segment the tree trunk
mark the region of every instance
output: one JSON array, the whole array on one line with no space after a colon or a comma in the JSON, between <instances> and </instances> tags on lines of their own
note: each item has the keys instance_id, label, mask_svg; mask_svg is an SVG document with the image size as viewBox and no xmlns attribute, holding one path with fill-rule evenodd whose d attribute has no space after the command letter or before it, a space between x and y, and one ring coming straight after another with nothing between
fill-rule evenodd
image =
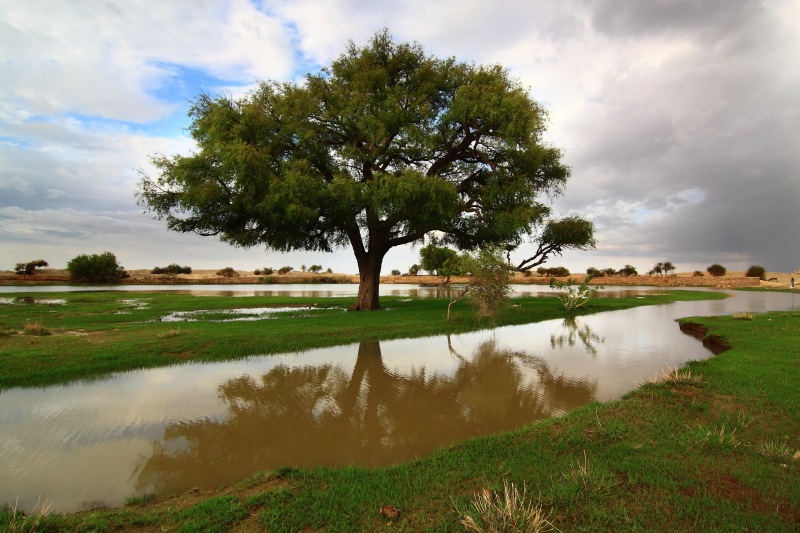
<instances>
[{"instance_id":1,"label":"tree trunk","mask_svg":"<svg viewBox=\"0 0 800 533\"><path fill-rule=\"evenodd\" d=\"M359 261L359 270L360 282L358 294L356 302L347 310L351 311L369 311L380 310L379 297L380 272L384 255L383 253L372 252L367 254L363 261Z\"/></svg>"}]
</instances>

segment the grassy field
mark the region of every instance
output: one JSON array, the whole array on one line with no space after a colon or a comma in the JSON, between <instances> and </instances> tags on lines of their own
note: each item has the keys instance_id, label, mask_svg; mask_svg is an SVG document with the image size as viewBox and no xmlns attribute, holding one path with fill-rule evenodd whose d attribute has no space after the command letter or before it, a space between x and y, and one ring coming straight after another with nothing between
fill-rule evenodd
<instances>
[{"instance_id":1,"label":"grassy field","mask_svg":"<svg viewBox=\"0 0 800 533\"><path fill-rule=\"evenodd\" d=\"M0 388L43 386L102 376L113 372L178 364L188 361L216 361L258 354L273 354L359 342L364 340L402 338L464 332L495 325L522 324L564 316L564 310L556 298L522 298L513 300L514 306L502 311L495 323L487 320L477 321L467 303L456 304L452 322L445 322L447 300L384 297L380 300L387 311L366 313L344 312L355 298L241 297L204 297L158 293L102 292L23 294L8 295L16 301L0 305ZM669 291L662 295L652 294L640 299L597 299L581 310L582 314L683 300L724 298L725 294L693 291ZM301 305L313 308L282 312L279 319L230 322L213 322L234 317L222 310ZM159 322L160 318L176 312L191 312L204 310L196 322Z\"/></svg>"},{"instance_id":2,"label":"grassy field","mask_svg":"<svg viewBox=\"0 0 800 533\"><path fill-rule=\"evenodd\" d=\"M800 530L800 403L796 397L800 370L800 311L729 317L705 317L686 320L725 340L732 349L704 362L694 362L679 371L667 372L616 402L589 405L566 416L509 432L461 442L424 459L374 471L360 468L298 470L286 468L256 474L238 484L204 491L195 489L159 502L141 496L122 509L94 510L67 516L27 517L0 514L0 531L104 531L320 531L343 532L374 531L466 531L461 522L467 515L484 527L491 514L476 511L474 495L486 495L492 503L507 506L504 490L524 492L516 508L528 508L529 525L537 509L546 522L561 531L788 532Z\"/></svg>"}]
</instances>

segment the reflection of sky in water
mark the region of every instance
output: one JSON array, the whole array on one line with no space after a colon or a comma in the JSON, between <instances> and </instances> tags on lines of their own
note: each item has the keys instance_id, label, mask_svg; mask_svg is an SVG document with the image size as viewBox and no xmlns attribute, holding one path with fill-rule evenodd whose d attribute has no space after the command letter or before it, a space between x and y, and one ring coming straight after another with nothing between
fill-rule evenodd
<instances>
[{"instance_id":1,"label":"reflection of sky in water","mask_svg":"<svg viewBox=\"0 0 800 533\"><path fill-rule=\"evenodd\" d=\"M210 311L206 310L199 310L182 312L178 311L159 318L160 322L194 322L198 321L219 322L246 321L253 321L286 317L297 318L315 316L322 312L331 312L338 311L342 313L342 309L328 309L309 306L297 306L293 307L269 307L222 309ZM314 314L294 314L302 311L314 311ZM219 315L234 315L231 318L219 318ZM248 315L238 317L236 315Z\"/></svg>"},{"instance_id":2,"label":"reflection of sky in water","mask_svg":"<svg viewBox=\"0 0 800 533\"><path fill-rule=\"evenodd\" d=\"M187 364L126 373L89 383L34 389L14 389L0 392L0 501L19 501L20 508L31 509L40 495L48 495L58 512L80 509L83 502L103 501L114 506L136 493L133 470L137 460L153 453L153 442L165 444L168 454L185 450L191 441L182 436L164 440L165 428L193 427L206 419L211 426L231 420L229 406L220 399L221 385L250 375L257 384L263 376L284 367L290 373L297 369L330 367L342 384L350 379L358 359L359 345L349 345L280 356L254 356L230 362ZM800 303L792 293L732 292L733 296L725 300L675 303L579 317L575 322L557 320L442 337L381 341L379 347L386 378L400 384L424 372L426 383L436 376L451 380L476 364L474 357L489 342L498 353L509 354L520 378L519 390L538 390L544 379L557 379L561 390L591 390L591 396L601 402L617 398L660 369L709 356L698 340L681 333L674 321L677 317L794 308ZM332 391L313 401L307 415L320 423L343 409ZM536 405L557 415L568 410L563 400L547 403L546 397ZM367 402L369 375L359 391L359 402ZM463 413L476 410L475 404L464 403ZM464 398L475 400L477 392L469 393Z\"/></svg>"}]
</instances>

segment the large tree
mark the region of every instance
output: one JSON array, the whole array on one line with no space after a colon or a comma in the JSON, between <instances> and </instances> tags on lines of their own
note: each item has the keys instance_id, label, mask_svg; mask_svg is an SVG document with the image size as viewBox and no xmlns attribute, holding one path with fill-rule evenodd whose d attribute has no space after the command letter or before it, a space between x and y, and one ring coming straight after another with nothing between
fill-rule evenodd
<instances>
[{"instance_id":1,"label":"large tree","mask_svg":"<svg viewBox=\"0 0 800 533\"><path fill-rule=\"evenodd\" d=\"M550 213L539 197L560 193L570 171L561 162L561 151L542 142L547 119L545 111L503 67L468 64L427 55L419 44L395 43L386 30L377 33L364 48L349 42L346 52L317 74L308 74L304 83L263 82L251 95L240 99L202 94L192 103L190 131L200 150L189 156L155 156L152 160L161 173L155 180L143 174L139 193L140 203L160 218L166 217L169 230L216 236L233 245L245 247L261 245L273 250L331 251L349 244L355 253L360 273L359 295L351 310L379 310L379 276L384 255L393 247L422 240L428 232L439 231L445 242L467 250L487 242L514 242Z\"/></svg>"}]
</instances>

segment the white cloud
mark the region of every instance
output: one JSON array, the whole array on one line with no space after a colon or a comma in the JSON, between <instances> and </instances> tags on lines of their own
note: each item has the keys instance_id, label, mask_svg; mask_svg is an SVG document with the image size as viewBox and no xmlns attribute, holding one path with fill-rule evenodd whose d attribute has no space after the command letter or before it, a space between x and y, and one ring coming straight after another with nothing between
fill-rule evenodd
<instances>
[{"instance_id":1,"label":"white cloud","mask_svg":"<svg viewBox=\"0 0 800 533\"><path fill-rule=\"evenodd\" d=\"M174 72L174 65L200 70L218 78L250 82L259 77L285 77L292 69L292 52L288 33L279 20L262 13L248 0L175 2L154 3L142 0L116 1L87 0L52 2L31 0L24 2L3 3L0 7L0 91L4 96L3 116L30 115L50 116L71 113L142 123L168 116L175 107L159 100L150 92L161 87Z\"/></svg>"}]
</instances>

